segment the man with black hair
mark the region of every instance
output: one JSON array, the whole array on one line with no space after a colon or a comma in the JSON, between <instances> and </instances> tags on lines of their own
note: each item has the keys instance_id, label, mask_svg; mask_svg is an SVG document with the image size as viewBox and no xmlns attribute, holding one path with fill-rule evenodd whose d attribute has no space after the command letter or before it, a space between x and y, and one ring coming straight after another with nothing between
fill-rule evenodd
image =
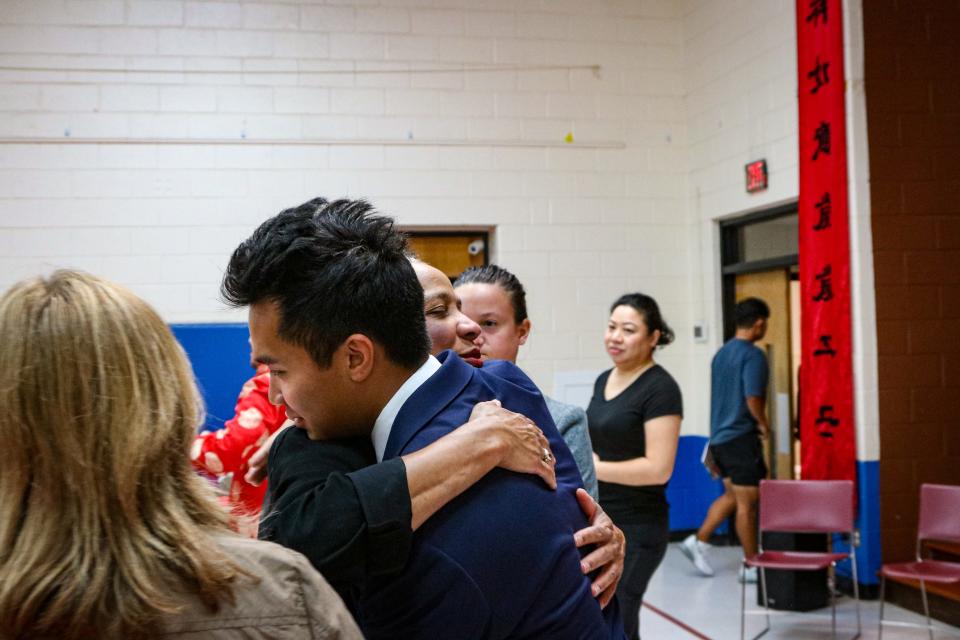
<instances>
[{"instance_id":1,"label":"man with black hair","mask_svg":"<svg viewBox=\"0 0 960 640\"><path fill-rule=\"evenodd\" d=\"M368 638L422 637L493 638L518 637L621 638L623 633L615 600L603 611L592 595L589 580L583 576L572 534L587 524L573 493L580 483L575 463L556 430L536 386L508 362L476 370L448 351L433 358L424 324L422 290L404 253L405 243L388 218L376 215L366 202L317 200L285 211L264 223L232 256L222 288L225 299L236 306L250 306L250 327L255 359L270 366L272 400L283 404L296 426L331 449L333 470L347 475L373 461L392 461L421 450L469 421L477 403L499 398L504 408L524 414L540 426L555 455L556 492L537 479L497 468L438 512L442 502L428 510L396 572L367 572L356 599L349 603ZM402 536L389 522L382 527L378 513L366 514L371 533ZM284 482L274 482L273 471L285 461L271 460L271 485L277 510L284 507ZM550 450L543 448L543 464L551 464Z\"/></svg>"},{"instance_id":2,"label":"man with black hair","mask_svg":"<svg viewBox=\"0 0 960 640\"><path fill-rule=\"evenodd\" d=\"M761 440L768 435L769 427L765 412L768 375L768 365L763 351L754 344L765 336L770 310L764 301L751 297L740 301L734 309L736 333L714 356L711 369L711 432L709 452L723 479L724 493L713 502L704 521L696 534L692 534L681 543L680 549L704 576L713 576L714 571L707 558L710 537L719 525L736 512L735 526L746 558L757 554L757 521L758 485L767 473ZM742 570L741 581L756 582L756 568Z\"/></svg>"}]
</instances>

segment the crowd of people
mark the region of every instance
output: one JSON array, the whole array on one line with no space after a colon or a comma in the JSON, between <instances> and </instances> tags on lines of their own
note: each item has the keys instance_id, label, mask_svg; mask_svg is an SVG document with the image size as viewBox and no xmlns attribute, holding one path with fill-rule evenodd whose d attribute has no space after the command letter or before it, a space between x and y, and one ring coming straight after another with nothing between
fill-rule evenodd
<instances>
[{"instance_id":1,"label":"crowd of people","mask_svg":"<svg viewBox=\"0 0 960 640\"><path fill-rule=\"evenodd\" d=\"M165 323L148 304L118 285L84 273L64 270L18 283L0 298L0 435L11 447L0 482L0 625L9 638L171 637L458 638L639 638L639 609L648 582L665 554L669 533L666 486L673 469L683 412L680 388L654 355L674 339L655 299L640 293L625 294L612 303L603 342L613 367L598 376L587 411L546 397L515 363L532 330L523 284L499 265L470 268L455 280L408 253L405 237L365 201L314 199L268 219L232 253L220 290L229 305L248 308L254 376L240 390L235 416L215 432L196 435L203 411L188 362ZM734 421L715 433L710 445L729 491L713 506L698 536L684 542L685 553L707 574L706 542L718 521L736 511L738 532L746 545L755 520L755 481L766 471L741 461L743 451L752 452L764 407L750 400L720 404L713 411ZM739 387L714 392L751 398L765 381L765 370L752 351L770 311L755 306L737 324L752 325L713 367L728 371L747 367ZM230 476L228 494L218 499L208 479Z\"/></svg>"}]
</instances>

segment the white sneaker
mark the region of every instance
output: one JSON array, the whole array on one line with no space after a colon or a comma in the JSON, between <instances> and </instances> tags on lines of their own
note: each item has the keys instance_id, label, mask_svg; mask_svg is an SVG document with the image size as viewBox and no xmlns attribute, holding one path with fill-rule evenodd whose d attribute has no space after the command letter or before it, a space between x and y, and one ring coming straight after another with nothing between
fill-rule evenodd
<instances>
[{"instance_id":1,"label":"white sneaker","mask_svg":"<svg viewBox=\"0 0 960 640\"><path fill-rule=\"evenodd\" d=\"M684 555L692 562L696 569L705 576L714 576L714 571L706 557L706 553L712 545L699 541L693 533L680 544L679 548Z\"/></svg>"},{"instance_id":2,"label":"white sneaker","mask_svg":"<svg viewBox=\"0 0 960 640\"><path fill-rule=\"evenodd\" d=\"M758 571L757 567L747 567L741 566L739 577L739 581L749 584L757 583L758 579Z\"/></svg>"}]
</instances>

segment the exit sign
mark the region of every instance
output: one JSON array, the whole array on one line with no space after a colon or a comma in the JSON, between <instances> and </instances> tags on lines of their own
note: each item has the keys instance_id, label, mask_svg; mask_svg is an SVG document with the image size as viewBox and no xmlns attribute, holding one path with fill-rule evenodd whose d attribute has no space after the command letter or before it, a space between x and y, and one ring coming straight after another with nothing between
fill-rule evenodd
<instances>
[{"instance_id":1,"label":"exit sign","mask_svg":"<svg viewBox=\"0 0 960 640\"><path fill-rule=\"evenodd\" d=\"M768 185L768 178L767 167L765 159L761 159L745 165L746 179L746 191L750 193L765 190Z\"/></svg>"}]
</instances>

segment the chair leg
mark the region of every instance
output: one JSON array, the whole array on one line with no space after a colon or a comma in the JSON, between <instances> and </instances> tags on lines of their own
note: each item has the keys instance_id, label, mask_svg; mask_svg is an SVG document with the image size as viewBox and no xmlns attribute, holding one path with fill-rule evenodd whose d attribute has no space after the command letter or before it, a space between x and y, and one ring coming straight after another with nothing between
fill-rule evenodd
<instances>
[{"instance_id":1,"label":"chair leg","mask_svg":"<svg viewBox=\"0 0 960 640\"><path fill-rule=\"evenodd\" d=\"M765 609L766 627L763 633L765 633L770 630L771 626L770 610L765 576L765 568L761 567L759 570L760 579L760 586Z\"/></svg>"},{"instance_id":2,"label":"chair leg","mask_svg":"<svg viewBox=\"0 0 960 640\"><path fill-rule=\"evenodd\" d=\"M760 574L759 585L761 590L761 594L766 612L766 627L756 635L752 636L751 640L757 640L771 630L769 608L765 584L765 576L764 569L758 568ZM746 580L741 580L741 622L740 626L741 636L741 640L745 639L746 599ZM744 571L747 567L745 560L741 565Z\"/></svg>"},{"instance_id":3,"label":"chair leg","mask_svg":"<svg viewBox=\"0 0 960 640\"><path fill-rule=\"evenodd\" d=\"M828 588L830 597L831 609L831 626L832 638L836 640L836 602L835 589L836 585L835 574L835 563L833 562L828 570Z\"/></svg>"},{"instance_id":4,"label":"chair leg","mask_svg":"<svg viewBox=\"0 0 960 640\"><path fill-rule=\"evenodd\" d=\"M740 637L741 640L745 640L745 593L746 585L745 580L741 582L741 604Z\"/></svg>"},{"instance_id":5,"label":"chair leg","mask_svg":"<svg viewBox=\"0 0 960 640\"><path fill-rule=\"evenodd\" d=\"M922 599L926 618L929 636L930 640L934 640L934 637L932 621L930 615L927 593L925 587L925 581L921 579L920 583Z\"/></svg>"},{"instance_id":6,"label":"chair leg","mask_svg":"<svg viewBox=\"0 0 960 640\"><path fill-rule=\"evenodd\" d=\"M860 637L862 632L860 611L859 588L858 581L857 566L855 552L853 549L853 542L851 539L851 562L853 581L853 589L854 593L857 622L857 632L853 639L855 640Z\"/></svg>"},{"instance_id":7,"label":"chair leg","mask_svg":"<svg viewBox=\"0 0 960 640\"><path fill-rule=\"evenodd\" d=\"M879 596L880 602L880 607L878 629L878 640L882 640L883 628L883 620L885 596L885 577L881 572L880 585L880 592Z\"/></svg>"}]
</instances>

